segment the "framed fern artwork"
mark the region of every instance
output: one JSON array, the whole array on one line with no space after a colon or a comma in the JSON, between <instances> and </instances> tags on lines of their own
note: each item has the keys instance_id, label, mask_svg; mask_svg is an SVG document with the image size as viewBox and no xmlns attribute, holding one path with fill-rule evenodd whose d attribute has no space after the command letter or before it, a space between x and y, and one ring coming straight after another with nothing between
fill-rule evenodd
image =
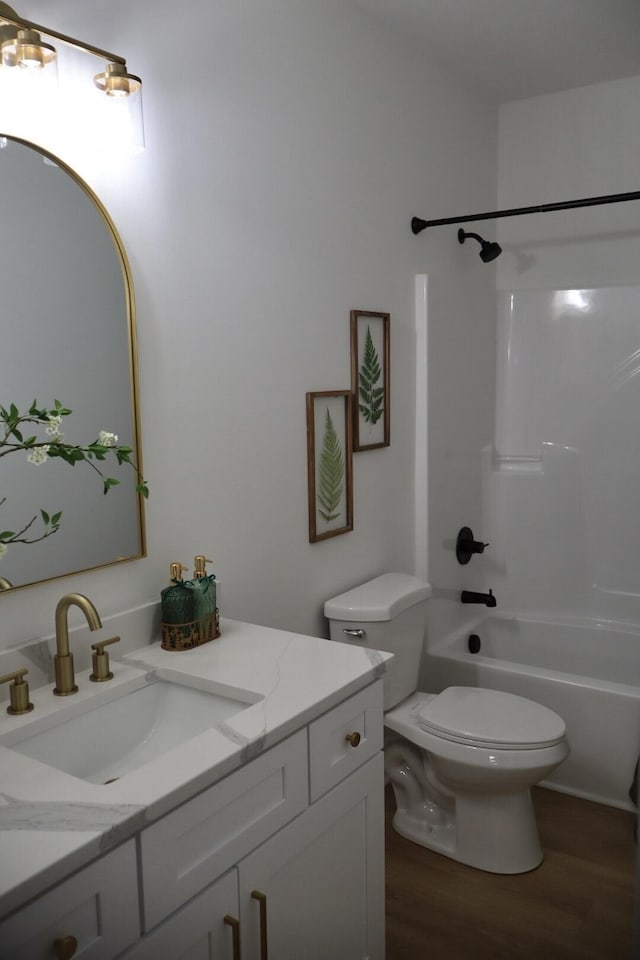
<instances>
[{"instance_id":1,"label":"framed fern artwork","mask_svg":"<svg viewBox=\"0 0 640 960\"><path fill-rule=\"evenodd\" d=\"M316 542L353 530L352 427L352 398L349 390L306 393L308 484L309 542Z\"/></svg>"},{"instance_id":2,"label":"framed fern artwork","mask_svg":"<svg viewBox=\"0 0 640 960\"><path fill-rule=\"evenodd\" d=\"M352 310L350 314L351 340L351 376L353 399L353 450L359 451L390 446L390 395L389 390L390 368L390 317L388 313Z\"/></svg>"}]
</instances>

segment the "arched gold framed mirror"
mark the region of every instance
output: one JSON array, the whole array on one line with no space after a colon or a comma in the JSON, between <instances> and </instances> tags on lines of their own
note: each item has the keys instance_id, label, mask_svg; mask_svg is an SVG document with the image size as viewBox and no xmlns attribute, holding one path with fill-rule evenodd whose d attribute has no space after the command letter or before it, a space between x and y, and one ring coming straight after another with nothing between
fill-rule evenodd
<instances>
[{"instance_id":1,"label":"arched gold framed mirror","mask_svg":"<svg viewBox=\"0 0 640 960\"><path fill-rule=\"evenodd\" d=\"M0 407L28 412L35 399L39 408L53 409L56 401L70 412L59 426L66 443L85 447L97 441L101 431L117 435L117 445L131 448L130 462L119 465L111 450L105 458L71 464L57 457L33 464L24 449L9 453L6 424L0 422L0 533L19 532L30 523L21 541L5 537L6 550L0 560L0 584L14 588L143 556L145 552L144 509L137 485L142 476L138 398L134 292L125 249L110 216L94 192L69 166L41 147L15 137L2 136L0 153L2 248L0 259ZM56 532L42 538L43 510L50 518L61 514ZM91 465L118 481L104 494L103 480ZM19 428L24 439L41 428L26 423Z\"/></svg>"}]
</instances>

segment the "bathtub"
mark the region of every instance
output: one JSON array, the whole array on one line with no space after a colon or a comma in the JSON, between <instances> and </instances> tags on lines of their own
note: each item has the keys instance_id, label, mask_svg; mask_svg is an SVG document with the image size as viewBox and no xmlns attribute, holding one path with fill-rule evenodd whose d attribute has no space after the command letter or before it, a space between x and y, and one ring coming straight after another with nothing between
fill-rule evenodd
<instances>
[{"instance_id":1,"label":"bathtub","mask_svg":"<svg viewBox=\"0 0 640 960\"><path fill-rule=\"evenodd\" d=\"M429 637L421 671L423 689L434 693L453 685L473 685L503 690L529 698L543 704L562 716L566 723L571 755L543 785L568 793L628 810L635 810L628 794L640 748L640 629L597 622L582 624L500 615L474 619L462 629L440 640ZM479 638L480 650L471 654L469 642L471 634Z\"/></svg>"}]
</instances>

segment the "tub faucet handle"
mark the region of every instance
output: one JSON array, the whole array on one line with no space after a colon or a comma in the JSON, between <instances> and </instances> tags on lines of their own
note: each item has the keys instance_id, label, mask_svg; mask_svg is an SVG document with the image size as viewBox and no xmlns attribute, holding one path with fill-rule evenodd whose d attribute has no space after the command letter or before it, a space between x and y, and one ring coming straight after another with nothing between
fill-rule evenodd
<instances>
[{"instance_id":1,"label":"tub faucet handle","mask_svg":"<svg viewBox=\"0 0 640 960\"><path fill-rule=\"evenodd\" d=\"M472 530L468 527L462 527L459 532L456 541L456 558L460 564L467 564L474 554L482 554L489 543L485 543L475 540Z\"/></svg>"}]
</instances>

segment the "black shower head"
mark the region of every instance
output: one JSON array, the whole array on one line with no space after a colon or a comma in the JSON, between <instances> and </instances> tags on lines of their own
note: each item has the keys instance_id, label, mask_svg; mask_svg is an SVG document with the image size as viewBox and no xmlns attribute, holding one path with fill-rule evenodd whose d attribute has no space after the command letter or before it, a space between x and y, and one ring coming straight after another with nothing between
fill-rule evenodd
<instances>
[{"instance_id":1,"label":"black shower head","mask_svg":"<svg viewBox=\"0 0 640 960\"><path fill-rule=\"evenodd\" d=\"M458 240L460 244L463 244L466 238L471 237L475 239L480 243L481 247L479 255L482 261L486 263L493 261L501 254L502 249L497 242L487 241L475 233L470 232L466 232L461 228L458 232Z\"/></svg>"}]
</instances>

